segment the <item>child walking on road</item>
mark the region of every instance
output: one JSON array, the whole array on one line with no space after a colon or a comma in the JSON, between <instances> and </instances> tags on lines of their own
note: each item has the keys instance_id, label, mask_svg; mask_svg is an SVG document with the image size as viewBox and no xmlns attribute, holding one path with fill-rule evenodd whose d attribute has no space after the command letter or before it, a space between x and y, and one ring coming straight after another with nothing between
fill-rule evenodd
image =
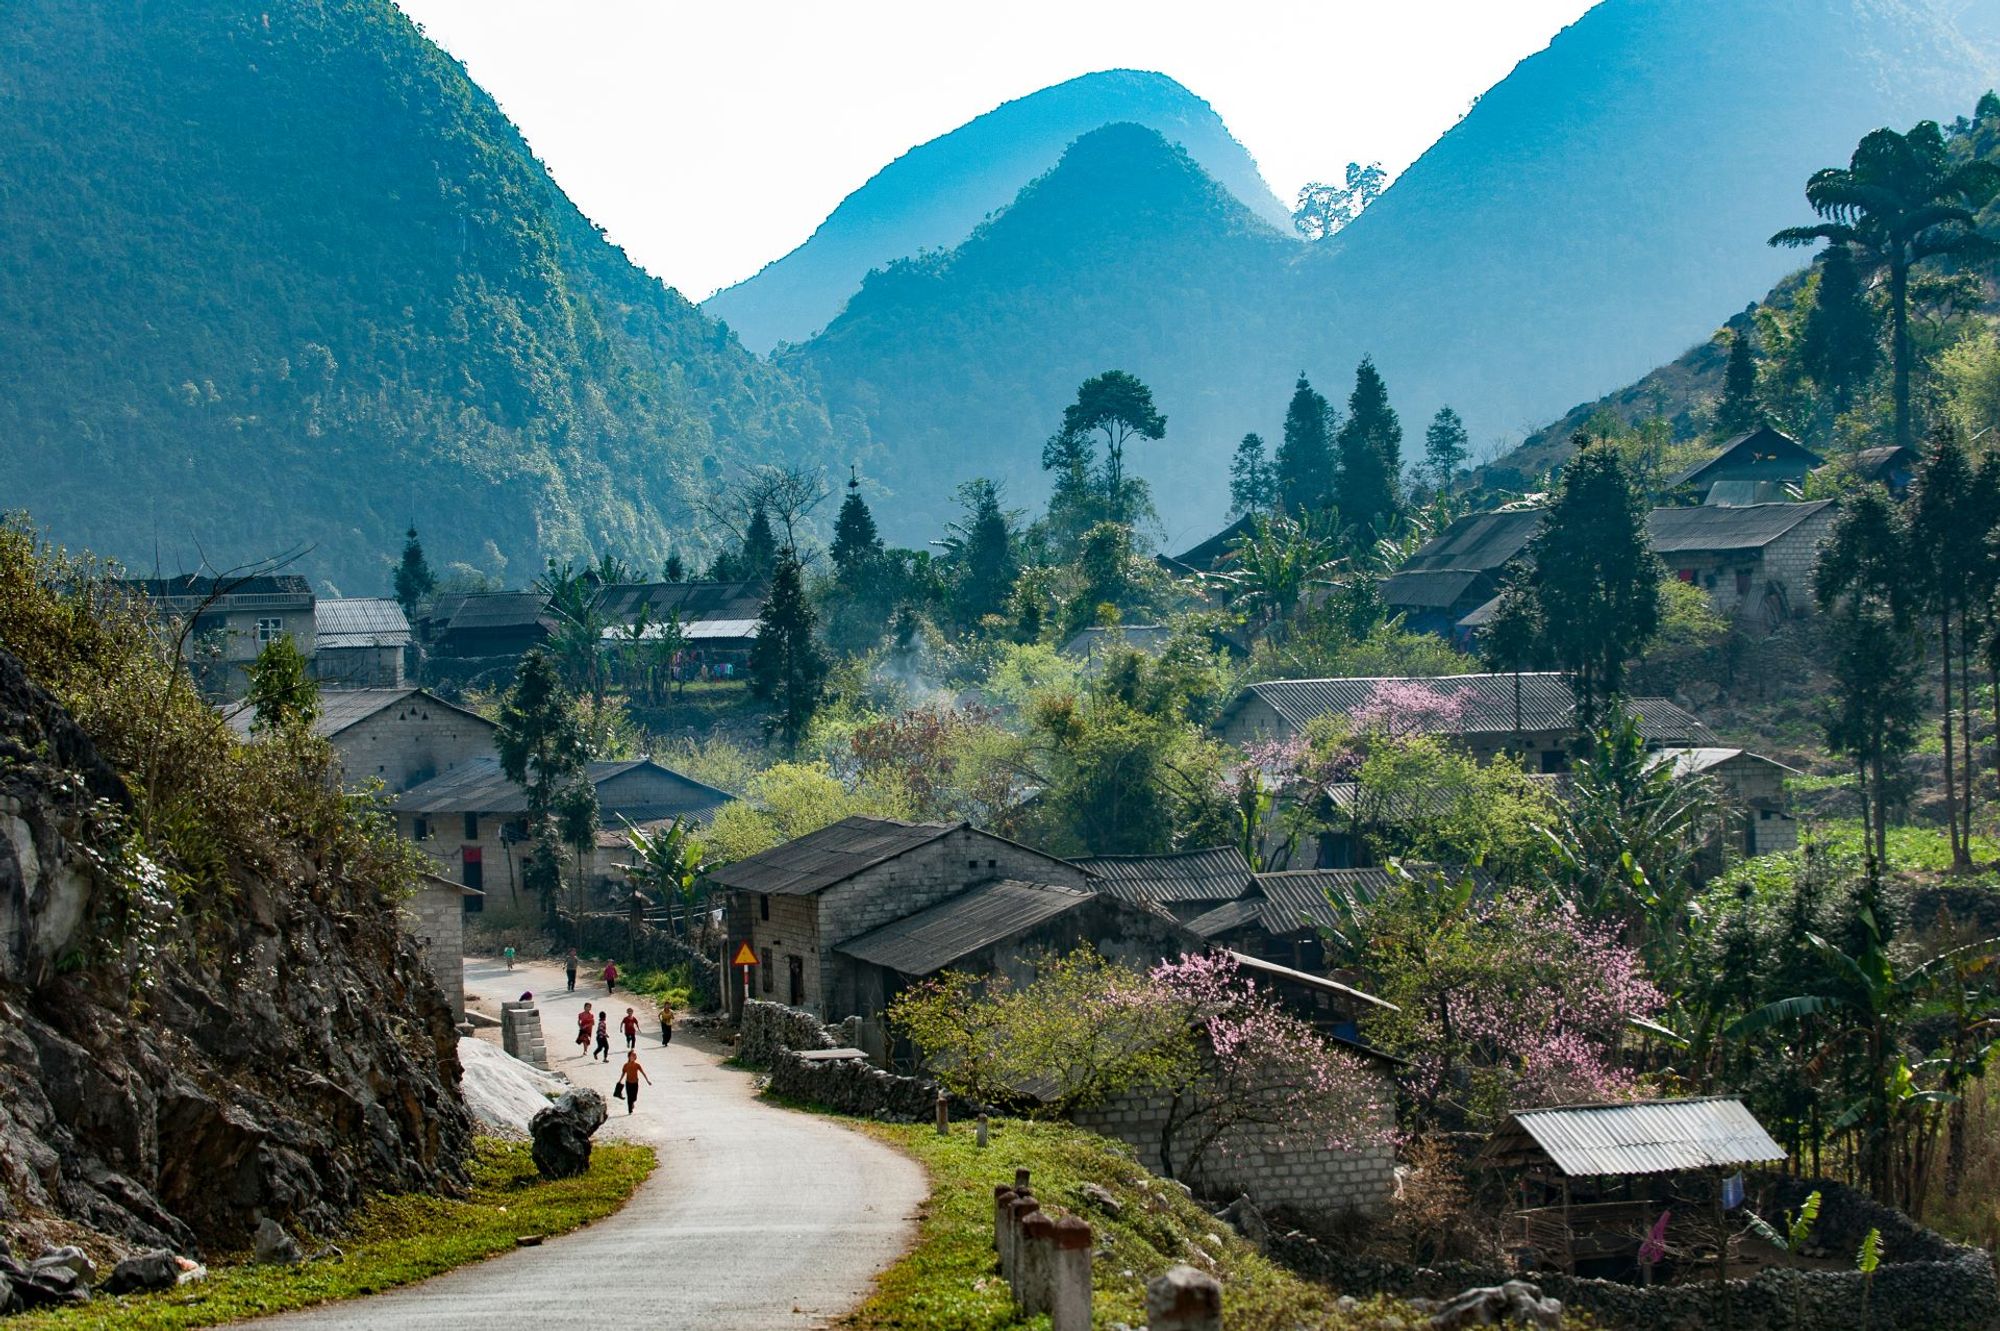
<instances>
[{"instance_id":1,"label":"child walking on road","mask_svg":"<svg viewBox=\"0 0 2000 1331\"><path fill-rule=\"evenodd\" d=\"M620 1028L624 1036L628 1052L635 1050L639 1023L633 1008L629 1006L620 1024Z\"/></svg>"},{"instance_id":2,"label":"child walking on road","mask_svg":"<svg viewBox=\"0 0 2000 1331\"><path fill-rule=\"evenodd\" d=\"M598 1012L595 1033L595 1047L593 1056L607 1063L610 1055L608 1010Z\"/></svg>"},{"instance_id":3,"label":"child walking on road","mask_svg":"<svg viewBox=\"0 0 2000 1331\"><path fill-rule=\"evenodd\" d=\"M667 1002L662 1000L659 1010L660 1036L663 1048L670 1044L672 1036L673 1010Z\"/></svg>"},{"instance_id":4,"label":"child walking on road","mask_svg":"<svg viewBox=\"0 0 2000 1331\"><path fill-rule=\"evenodd\" d=\"M578 959L576 949L572 947L568 950L565 961L565 970L568 992L574 992L575 988L578 969Z\"/></svg>"},{"instance_id":5,"label":"child walking on road","mask_svg":"<svg viewBox=\"0 0 2000 1331\"><path fill-rule=\"evenodd\" d=\"M592 1005L586 1001L578 1017L578 1031L575 1043L589 1052L589 1045L596 1023L592 1013Z\"/></svg>"},{"instance_id":6,"label":"child walking on road","mask_svg":"<svg viewBox=\"0 0 2000 1331\"><path fill-rule=\"evenodd\" d=\"M622 1097L626 1102L628 1115L633 1112L639 1090L639 1083L642 1076L650 1086L650 1078L644 1071L636 1057L636 1052L629 1052L619 1075L622 1085ZM619 1088L614 1087L614 1094L619 1094Z\"/></svg>"},{"instance_id":7,"label":"child walking on road","mask_svg":"<svg viewBox=\"0 0 2000 1331\"><path fill-rule=\"evenodd\" d=\"M608 994L614 991L619 972L615 962L610 960L604 968L603 977Z\"/></svg>"}]
</instances>

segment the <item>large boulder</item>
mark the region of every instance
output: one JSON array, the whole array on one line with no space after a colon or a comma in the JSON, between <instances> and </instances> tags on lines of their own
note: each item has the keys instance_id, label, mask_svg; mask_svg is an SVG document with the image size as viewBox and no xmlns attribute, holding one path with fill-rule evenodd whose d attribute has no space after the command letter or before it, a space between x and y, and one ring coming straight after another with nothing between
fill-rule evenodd
<instances>
[{"instance_id":1,"label":"large boulder","mask_svg":"<svg viewBox=\"0 0 2000 1331\"><path fill-rule=\"evenodd\" d=\"M303 1253L296 1239L278 1222L267 1216L260 1220L254 1235L253 1248L255 1260L261 1264L284 1265L298 1265L303 1259Z\"/></svg>"},{"instance_id":2,"label":"large boulder","mask_svg":"<svg viewBox=\"0 0 2000 1331\"><path fill-rule=\"evenodd\" d=\"M591 1136L606 1121L607 1109L603 1096L591 1089L577 1088L566 1092L553 1103L536 1114L529 1124L532 1141L531 1156L544 1178L556 1179L579 1176L588 1170L592 1147Z\"/></svg>"},{"instance_id":3,"label":"large boulder","mask_svg":"<svg viewBox=\"0 0 2000 1331\"><path fill-rule=\"evenodd\" d=\"M119 1261L100 1288L105 1293L115 1295L159 1291L175 1287L179 1282L180 1266L174 1255L163 1249L154 1249Z\"/></svg>"},{"instance_id":4,"label":"large boulder","mask_svg":"<svg viewBox=\"0 0 2000 1331\"><path fill-rule=\"evenodd\" d=\"M1460 1331L1464 1328L1513 1325L1543 1328L1561 1328L1563 1303L1553 1298L1544 1298L1536 1286L1519 1281L1507 1281L1503 1285L1470 1289L1440 1304L1422 1300L1412 1301L1413 1306L1432 1313L1429 1325L1436 1331Z\"/></svg>"}]
</instances>

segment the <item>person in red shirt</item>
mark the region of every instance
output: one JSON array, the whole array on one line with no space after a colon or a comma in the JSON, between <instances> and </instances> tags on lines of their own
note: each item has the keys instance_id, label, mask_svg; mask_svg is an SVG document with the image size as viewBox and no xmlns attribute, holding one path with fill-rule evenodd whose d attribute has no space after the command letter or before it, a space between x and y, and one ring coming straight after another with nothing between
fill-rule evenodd
<instances>
[{"instance_id":1,"label":"person in red shirt","mask_svg":"<svg viewBox=\"0 0 2000 1331\"><path fill-rule=\"evenodd\" d=\"M604 969L603 976L607 989L607 994L615 990L615 983L618 976L618 970L615 961L609 961Z\"/></svg>"},{"instance_id":2,"label":"person in red shirt","mask_svg":"<svg viewBox=\"0 0 2000 1331\"><path fill-rule=\"evenodd\" d=\"M592 1013L592 1005L586 1001L578 1017L578 1030L576 1040L577 1045L585 1048L587 1053L589 1045L595 1026L595 1020Z\"/></svg>"},{"instance_id":3,"label":"person in red shirt","mask_svg":"<svg viewBox=\"0 0 2000 1331\"><path fill-rule=\"evenodd\" d=\"M620 1025L625 1038L628 1051L636 1050L636 1039L639 1026L639 1022L633 1008L628 1007Z\"/></svg>"}]
</instances>

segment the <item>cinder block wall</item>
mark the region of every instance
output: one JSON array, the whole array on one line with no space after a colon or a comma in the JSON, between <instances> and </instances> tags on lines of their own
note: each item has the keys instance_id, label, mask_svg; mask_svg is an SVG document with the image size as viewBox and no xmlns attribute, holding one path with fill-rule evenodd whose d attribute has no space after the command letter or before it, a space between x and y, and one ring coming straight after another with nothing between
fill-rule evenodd
<instances>
[{"instance_id":1,"label":"cinder block wall","mask_svg":"<svg viewBox=\"0 0 2000 1331\"><path fill-rule=\"evenodd\" d=\"M464 1017L463 960L463 895L454 887L426 882L406 903L404 912L406 927L418 944L428 968L450 1002L455 1017Z\"/></svg>"}]
</instances>

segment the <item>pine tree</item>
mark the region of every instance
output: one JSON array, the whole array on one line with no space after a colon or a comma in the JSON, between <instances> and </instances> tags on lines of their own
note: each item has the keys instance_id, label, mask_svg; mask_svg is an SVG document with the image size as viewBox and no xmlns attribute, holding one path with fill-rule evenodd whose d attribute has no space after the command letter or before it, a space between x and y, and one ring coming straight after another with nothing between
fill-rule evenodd
<instances>
[{"instance_id":1,"label":"pine tree","mask_svg":"<svg viewBox=\"0 0 2000 1331\"><path fill-rule=\"evenodd\" d=\"M558 798L564 789L587 774L589 747L576 713L575 699L564 686L554 662L538 648L522 658L514 684L502 702L495 737L502 772L524 791L529 836L537 845L523 875L531 889L540 896L547 918L555 920L560 884L559 831L553 822Z\"/></svg>"},{"instance_id":2,"label":"pine tree","mask_svg":"<svg viewBox=\"0 0 2000 1331\"><path fill-rule=\"evenodd\" d=\"M1389 401L1385 383L1368 356L1359 363L1346 421L1338 431L1334 496L1344 519L1362 534L1387 530L1402 512L1400 419Z\"/></svg>"},{"instance_id":3,"label":"pine tree","mask_svg":"<svg viewBox=\"0 0 2000 1331\"><path fill-rule=\"evenodd\" d=\"M252 709L251 731L259 734L306 733L320 714L319 686L311 673L311 663L289 634L279 634L264 645L246 669L249 687L245 700Z\"/></svg>"},{"instance_id":4,"label":"pine tree","mask_svg":"<svg viewBox=\"0 0 2000 1331\"><path fill-rule=\"evenodd\" d=\"M748 581L763 581L772 577L778 561L778 547L768 512L764 504L760 502L753 509L740 552L738 577Z\"/></svg>"},{"instance_id":5,"label":"pine tree","mask_svg":"<svg viewBox=\"0 0 2000 1331\"><path fill-rule=\"evenodd\" d=\"M863 576L880 560L884 548L872 515L861 495L858 477L851 475L846 495L835 523L834 538L829 553L841 581L850 583Z\"/></svg>"},{"instance_id":6,"label":"pine tree","mask_svg":"<svg viewBox=\"0 0 2000 1331\"><path fill-rule=\"evenodd\" d=\"M1469 454L1469 436L1461 418L1450 406L1444 406L1439 409L1426 431L1426 465L1435 489L1441 493L1452 489L1456 476Z\"/></svg>"},{"instance_id":7,"label":"pine tree","mask_svg":"<svg viewBox=\"0 0 2000 1331\"><path fill-rule=\"evenodd\" d=\"M1757 430L1766 420L1758 395L1756 359L1747 327L1733 331L1725 371L1722 397L1716 412L1716 432L1726 438Z\"/></svg>"},{"instance_id":8,"label":"pine tree","mask_svg":"<svg viewBox=\"0 0 2000 1331\"><path fill-rule=\"evenodd\" d=\"M676 551L672 551L667 556L662 569L663 580L669 583L679 583L686 580L686 568L681 555Z\"/></svg>"},{"instance_id":9,"label":"pine tree","mask_svg":"<svg viewBox=\"0 0 2000 1331\"><path fill-rule=\"evenodd\" d=\"M947 545L958 568L954 599L956 615L962 624L975 625L987 615L1003 613L1018 574L1012 524L1001 506L998 488L990 480L980 477L961 486L958 497L965 508L964 520L948 525Z\"/></svg>"},{"instance_id":10,"label":"pine tree","mask_svg":"<svg viewBox=\"0 0 2000 1331\"><path fill-rule=\"evenodd\" d=\"M1277 488L1275 470L1267 455L1263 439L1257 433L1247 433L1239 443L1231 464L1231 516L1269 513L1275 505Z\"/></svg>"},{"instance_id":11,"label":"pine tree","mask_svg":"<svg viewBox=\"0 0 2000 1331\"><path fill-rule=\"evenodd\" d=\"M428 564L416 530L412 524L406 534L406 541L393 583L394 596L408 615L415 616L418 607L434 595L436 587L435 578Z\"/></svg>"},{"instance_id":12,"label":"pine tree","mask_svg":"<svg viewBox=\"0 0 2000 1331\"><path fill-rule=\"evenodd\" d=\"M1285 512L1298 516L1321 513L1331 507L1333 500L1332 409L1301 373L1288 408L1281 442L1275 458L1275 486L1279 504Z\"/></svg>"},{"instance_id":13,"label":"pine tree","mask_svg":"<svg viewBox=\"0 0 2000 1331\"><path fill-rule=\"evenodd\" d=\"M1564 469L1553 499L1526 551L1532 568L1527 578L1545 655L1569 674L1580 726L1587 732L1598 724L1610 700L1622 691L1625 662L1638 653L1657 631L1660 617L1660 586L1666 571L1648 539L1644 498L1615 446L1578 434L1574 441L1578 451Z\"/></svg>"},{"instance_id":14,"label":"pine tree","mask_svg":"<svg viewBox=\"0 0 2000 1331\"><path fill-rule=\"evenodd\" d=\"M1822 257L1815 301L1804 321L1799 352L1803 366L1816 385L1830 398L1836 412L1845 411L1857 390L1865 384L1880 357L1880 332L1874 311L1867 302L1860 271L1847 244L1830 245Z\"/></svg>"},{"instance_id":15,"label":"pine tree","mask_svg":"<svg viewBox=\"0 0 2000 1331\"><path fill-rule=\"evenodd\" d=\"M803 569L795 551L788 547L778 552L769 595L760 614L757 639L750 654L750 688L753 696L774 705L766 723L767 729L780 735L788 748L795 747L821 703L830 664L815 638L816 616L805 591Z\"/></svg>"}]
</instances>

